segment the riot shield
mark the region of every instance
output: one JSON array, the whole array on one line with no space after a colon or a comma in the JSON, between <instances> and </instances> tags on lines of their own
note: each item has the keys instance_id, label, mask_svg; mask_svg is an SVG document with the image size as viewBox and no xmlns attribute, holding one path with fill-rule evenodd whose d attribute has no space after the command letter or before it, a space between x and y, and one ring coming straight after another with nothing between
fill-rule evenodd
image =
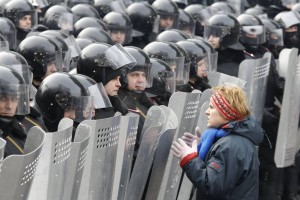
<instances>
[{"instance_id":1,"label":"riot shield","mask_svg":"<svg viewBox=\"0 0 300 200\"><path fill-rule=\"evenodd\" d=\"M203 117L201 117L201 115L205 115L203 116L206 117L205 112L207 110L204 110L203 114L202 111L202 106L203 106L205 102L209 102L211 97L212 93L211 89L205 89L207 90L203 91L202 96L201 94L199 105L201 109L199 113L199 115L197 119L199 120L195 121L196 124L195 127L199 127L203 126L201 124Z\"/></svg>"},{"instance_id":2,"label":"riot shield","mask_svg":"<svg viewBox=\"0 0 300 200\"><path fill-rule=\"evenodd\" d=\"M239 68L239 72L238 77L246 81L245 92L247 93L248 101L251 112L261 124L264 107L266 94L267 84L270 66L271 57L271 53L266 52L262 58L256 59L246 59L241 62Z\"/></svg>"},{"instance_id":3,"label":"riot shield","mask_svg":"<svg viewBox=\"0 0 300 200\"><path fill-rule=\"evenodd\" d=\"M79 191L79 199L99 200L100 199L111 199L112 188L113 186L115 164L116 160L118 143L119 140L120 130L124 131L123 127L120 127L121 116L114 117L95 120L86 120L80 123L91 127L91 135L89 141L86 159L85 164L83 171L81 183ZM121 134L125 134L123 131Z\"/></svg>"},{"instance_id":4,"label":"riot shield","mask_svg":"<svg viewBox=\"0 0 300 200\"><path fill-rule=\"evenodd\" d=\"M194 132L195 128L195 121L197 121L196 117L200 111L199 105L200 93L192 93L174 92L170 98L168 107L172 109L175 113L178 119L179 124L174 136L174 138L178 138L182 136L184 132ZM180 180L182 175L182 171L179 164L179 160L171 154L169 154L166 166L165 171L157 199L161 200L168 199L176 199L178 191L180 184Z\"/></svg>"},{"instance_id":5,"label":"riot shield","mask_svg":"<svg viewBox=\"0 0 300 200\"><path fill-rule=\"evenodd\" d=\"M126 192L132 167L132 160L134 151L134 147L136 142L137 128L138 130L139 115L132 113L128 113L127 116L121 116L121 127L127 130L126 134L119 134L119 142L118 146L116 163L115 168L115 173L112 192L112 198L110 199L114 199L123 200L125 197L125 192Z\"/></svg>"},{"instance_id":6,"label":"riot shield","mask_svg":"<svg viewBox=\"0 0 300 200\"><path fill-rule=\"evenodd\" d=\"M134 200L141 199L145 189L151 168L156 148L161 136L162 127L166 120L166 117L162 109L158 106L153 106L147 111L146 122L148 117L153 119L157 117L157 123L147 129L144 133L138 152L137 156L128 185L128 188L126 194L126 200Z\"/></svg>"},{"instance_id":7,"label":"riot shield","mask_svg":"<svg viewBox=\"0 0 300 200\"><path fill-rule=\"evenodd\" d=\"M293 48L291 49L283 49L280 54L279 60L283 60L286 62L280 61L280 65L284 63L287 69L287 73L286 75L284 93L282 102L281 113L279 124L274 158L277 168L286 167L292 165L295 161L295 155L299 148L298 124L300 108L300 93L298 92L300 83L300 67L298 53L298 49Z\"/></svg>"},{"instance_id":8,"label":"riot shield","mask_svg":"<svg viewBox=\"0 0 300 200\"><path fill-rule=\"evenodd\" d=\"M60 121L57 132L52 132L46 133L46 137L40 156L39 162L36 169L36 174L33 180L32 186L29 195L29 199L37 199L41 200L56 199L62 199L63 197L64 186L66 171L66 160L69 158L71 149L71 142L73 126L73 120L66 118L64 118Z\"/></svg>"},{"instance_id":9,"label":"riot shield","mask_svg":"<svg viewBox=\"0 0 300 200\"><path fill-rule=\"evenodd\" d=\"M28 133L24 149L24 155L13 155L9 156L3 160L0 173L0 199L11 200L18 200L29 199L28 196L32 183L32 181L35 175L36 168L39 162L41 150L45 141L46 134L41 128L37 127L32 127ZM2 140L2 145L5 144Z\"/></svg>"},{"instance_id":10,"label":"riot shield","mask_svg":"<svg viewBox=\"0 0 300 200\"><path fill-rule=\"evenodd\" d=\"M234 84L242 88L244 88L246 83L246 81L239 78L222 73L218 72L208 72L208 80L210 81L207 83L213 87L222 85L226 83L229 83Z\"/></svg>"},{"instance_id":11,"label":"riot shield","mask_svg":"<svg viewBox=\"0 0 300 200\"><path fill-rule=\"evenodd\" d=\"M2 161L3 161L5 149L6 141L4 139L0 138L0 173L1 171Z\"/></svg>"},{"instance_id":12,"label":"riot shield","mask_svg":"<svg viewBox=\"0 0 300 200\"><path fill-rule=\"evenodd\" d=\"M77 200L78 198L78 194L81 182L84 165L86 157L89 140L90 135L91 133L91 129L90 127L85 125L79 124L76 130L75 136L74 140L71 145L71 150L69 159L67 159L67 170L65 183L64 188L63 200Z\"/></svg>"},{"instance_id":13,"label":"riot shield","mask_svg":"<svg viewBox=\"0 0 300 200\"><path fill-rule=\"evenodd\" d=\"M164 122L158 145L156 149L154 160L149 182L146 195L146 200L150 200L157 199L160 186L161 186L161 182L164 174L167 162L167 161L174 136L175 133L178 126L178 120L176 115L173 110L165 106L160 106L164 112L167 118L165 124Z\"/></svg>"}]
</instances>

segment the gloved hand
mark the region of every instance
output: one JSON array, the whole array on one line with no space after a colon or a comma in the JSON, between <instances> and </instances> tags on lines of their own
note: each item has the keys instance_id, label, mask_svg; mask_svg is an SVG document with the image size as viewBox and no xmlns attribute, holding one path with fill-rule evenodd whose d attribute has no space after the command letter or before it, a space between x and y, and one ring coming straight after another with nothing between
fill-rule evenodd
<instances>
[{"instance_id":1,"label":"gloved hand","mask_svg":"<svg viewBox=\"0 0 300 200\"><path fill-rule=\"evenodd\" d=\"M195 132L195 134L192 134L188 132L185 132L183 136L182 135L182 140L185 141L188 146L192 147L192 142L195 140L197 140L197 143L198 145L201 137L201 133L199 127L196 127Z\"/></svg>"},{"instance_id":2,"label":"gloved hand","mask_svg":"<svg viewBox=\"0 0 300 200\"><path fill-rule=\"evenodd\" d=\"M193 140L192 145L190 148L181 138L178 138L177 141L174 141L171 147L172 151L173 154L178 158L182 159L188 155L194 153L198 154L197 153L197 140Z\"/></svg>"}]
</instances>

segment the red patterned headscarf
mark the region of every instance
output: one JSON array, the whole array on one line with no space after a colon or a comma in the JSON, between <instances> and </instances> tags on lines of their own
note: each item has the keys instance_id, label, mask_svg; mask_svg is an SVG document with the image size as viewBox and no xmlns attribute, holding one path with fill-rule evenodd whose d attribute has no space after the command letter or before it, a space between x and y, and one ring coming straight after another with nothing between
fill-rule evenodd
<instances>
[{"instance_id":1,"label":"red patterned headscarf","mask_svg":"<svg viewBox=\"0 0 300 200\"><path fill-rule=\"evenodd\" d=\"M239 114L226 100L222 95L220 92L215 92L212 96L212 101L215 106L224 118L230 121L236 120L240 120L241 118Z\"/></svg>"}]
</instances>

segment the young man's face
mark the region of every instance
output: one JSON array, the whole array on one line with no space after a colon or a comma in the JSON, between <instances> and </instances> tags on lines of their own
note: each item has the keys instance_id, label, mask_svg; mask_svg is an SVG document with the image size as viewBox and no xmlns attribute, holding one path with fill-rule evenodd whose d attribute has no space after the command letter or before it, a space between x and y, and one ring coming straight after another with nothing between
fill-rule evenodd
<instances>
[{"instance_id":1,"label":"young man's face","mask_svg":"<svg viewBox=\"0 0 300 200\"><path fill-rule=\"evenodd\" d=\"M207 63L205 59L201 59L201 60L197 62L197 76L203 78L203 77L207 77Z\"/></svg>"},{"instance_id":2,"label":"young man's face","mask_svg":"<svg viewBox=\"0 0 300 200\"><path fill-rule=\"evenodd\" d=\"M160 27L164 29L171 29L173 27L174 21L173 17L167 16L162 16L160 19Z\"/></svg>"},{"instance_id":3,"label":"young man's face","mask_svg":"<svg viewBox=\"0 0 300 200\"><path fill-rule=\"evenodd\" d=\"M108 82L106 84L104 87L106 92L108 96L116 96L118 93L119 89L121 86L120 80L120 76L117 76L115 77Z\"/></svg>"},{"instance_id":4,"label":"young man's face","mask_svg":"<svg viewBox=\"0 0 300 200\"><path fill-rule=\"evenodd\" d=\"M216 49L220 48L220 37L215 37L217 36L210 35L208 39L208 41L214 49Z\"/></svg>"},{"instance_id":5,"label":"young man's face","mask_svg":"<svg viewBox=\"0 0 300 200\"><path fill-rule=\"evenodd\" d=\"M45 78L50 75L58 71L57 70L57 69L54 62L50 62L52 63L48 63L47 66L47 70L45 76L42 78Z\"/></svg>"},{"instance_id":6,"label":"young man's face","mask_svg":"<svg viewBox=\"0 0 300 200\"><path fill-rule=\"evenodd\" d=\"M18 104L18 100L17 96L6 95L2 95L1 97L0 95L0 115L4 117L11 117L15 116Z\"/></svg>"},{"instance_id":7,"label":"young man's face","mask_svg":"<svg viewBox=\"0 0 300 200\"><path fill-rule=\"evenodd\" d=\"M19 26L22 30L23 29L27 30L32 28L32 19L31 15L27 15L23 16L20 20L19 18Z\"/></svg>"},{"instance_id":8,"label":"young man's face","mask_svg":"<svg viewBox=\"0 0 300 200\"><path fill-rule=\"evenodd\" d=\"M121 31L111 31L111 32L110 34L113 41L118 44L123 44L125 40L125 32Z\"/></svg>"},{"instance_id":9,"label":"young man's face","mask_svg":"<svg viewBox=\"0 0 300 200\"><path fill-rule=\"evenodd\" d=\"M134 90L141 91L145 90L147 84L146 73L141 71L133 71L127 75L127 79L128 83L127 88L129 90Z\"/></svg>"}]
</instances>

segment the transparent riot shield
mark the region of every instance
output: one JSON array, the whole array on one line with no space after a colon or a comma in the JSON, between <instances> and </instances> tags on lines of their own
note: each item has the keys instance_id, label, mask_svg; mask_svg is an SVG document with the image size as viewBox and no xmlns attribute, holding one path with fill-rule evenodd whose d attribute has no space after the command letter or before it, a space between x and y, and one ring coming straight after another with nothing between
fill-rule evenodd
<instances>
[{"instance_id":1,"label":"transparent riot shield","mask_svg":"<svg viewBox=\"0 0 300 200\"><path fill-rule=\"evenodd\" d=\"M66 173L66 160L70 157L71 143L72 134L73 126L73 120L67 118L63 118L59 123L57 132L52 132L46 133L46 137L41 153L38 165L37 164L36 172L29 195L29 199L37 199L41 200L56 199L62 199L63 195L65 178Z\"/></svg>"},{"instance_id":2,"label":"transparent riot shield","mask_svg":"<svg viewBox=\"0 0 300 200\"><path fill-rule=\"evenodd\" d=\"M91 133L89 141L85 164L83 171L81 183L79 191L79 199L99 200L100 199L111 199L113 184L115 167L119 137L120 134L124 134L125 129L120 126L121 117L120 115L114 117L102 119L94 120L86 120L80 123L91 127ZM122 130L122 133L119 132Z\"/></svg>"},{"instance_id":3,"label":"transparent riot shield","mask_svg":"<svg viewBox=\"0 0 300 200\"><path fill-rule=\"evenodd\" d=\"M287 73L286 75L284 93L282 102L281 113L279 124L274 158L275 160L276 166L280 168L290 166L295 163L295 155L299 149L300 143L299 145L298 127L300 104L300 93L298 92L300 84L300 67L298 53L298 49L294 48L290 49L283 49L280 54L279 60L285 60L280 63L281 64L285 63L287 69Z\"/></svg>"},{"instance_id":4,"label":"transparent riot shield","mask_svg":"<svg viewBox=\"0 0 300 200\"><path fill-rule=\"evenodd\" d=\"M166 121L163 125L160 138L156 149L150 178L145 199L148 200L157 199L159 190L160 188L163 177L165 171L168 158L173 139L174 139L174 135L178 126L178 120L176 115L173 110L165 106L160 106L164 112L166 117L167 117Z\"/></svg>"},{"instance_id":5,"label":"transparent riot shield","mask_svg":"<svg viewBox=\"0 0 300 200\"><path fill-rule=\"evenodd\" d=\"M9 156L3 160L0 173L0 199L11 200L16 200L31 199L28 196L30 190L37 166L41 157L41 150L45 141L46 134L41 128L37 127L32 127L28 133L24 149L24 155L13 155ZM3 140L1 143L3 144Z\"/></svg>"},{"instance_id":6,"label":"transparent riot shield","mask_svg":"<svg viewBox=\"0 0 300 200\"><path fill-rule=\"evenodd\" d=\"M247 93L248 101L251 111L257 120L261 123L264 107L266 94L267 84L270 66L271 57L271 53L268 52L264 54L263 58L255 59L245 59L240 63L238 77L246 81L245 92Z\"/></svg>"},{"instance_id":7,"label":"transparent riot shield","mask_svg":"<svg viewBox=\"0 0 300 200\"><path fill-rule=\"evenodd\" d=\"M5 149L6 141L4 139L0 138L0 173L1 171L2 161L3 161Z\"/></svg>"},{"instance_id":8,"label":"transparent riot shield","mask_svg":"<svg viewBox=\"0 0 300 200\"><path fill-rule=\"evenodd\" d=\"M236 85L242 88L244 88L246 83L246 81L239 78L222 73L218 72L208 72L208 80L210 81L207 83L213 87L222 85L226 83L231 83Z\"/></svg>"},{"instance_id":9,"label":"transparent riot shield","mask_svg":"<svg viewBox=\"0 0 300 200\"><path fill-rule=\"evenodd\" d=\"M157 123L150 127L145 131L141 141L137 156L133 168L130 180L129 181L125 199L129 200L133 200L142 199L142 198L147 182L151 168L155 153L156 148L161 136L161 132L164 124L166 120L166 117L163 110L158 106L152 106L147 113L145 124L150 124L146 122L148 117L151 118L152 123L154 118L157 118Z\"/></svg>"},{"instance_id":10,"label":"transparent riot shield","mask_svg":"<svg viewBox=\"0 0 300 200\"><path fill-rule=\"evenodd\" d=\"M195 121L195 125L196 123L195 127L197 127L201 126L202 121L201 123L202 118L201 120L201 115L202 107L205 102L209 102L212 94L211 91L212 93L211 89L206 89L206 90L202 92L199 103L199 106L201 109L199 113L199 116L195 119L199 119ZM205 110L204 113L205 117L206 116L205 114Z\"/></svg>"},{"instance_id":11,"label":"transparent riot shield","mask_svg":"<svg viewBox=\"0 0 300 200\"><path fill-rule=\"evenodd\" d=\"M170 98L168 107L172 109L175 113L178 119L179 124L174 136L176 138L182 137L184 132L189 132L193 133L195 129L195 125L196 117L200 111L199 102L200 97L201 93L194 93L174 92ZM179 160L171 154L169 154L167 162L165 171L157 199L161 200L170 199L176 199L182 175L182 171L179 164Z\"/></svg>"},{"instance_id":12,"label":"transparent riot shield","mask_svg":"<svg viewBox=\"0 0 300 200\"><path fill-rule=\"evenodd\" d=\"M125 193L127 189L128 184L132 167L132 162L134 150L135 145L139 119L139 115L132 113L128 113L127 116L121 116L121 127L127 130L126 134L119 134L119 142L118 146L116 162L115 167L115 172L113 184L112 195L111 199L122 200L125 198Z\"/></svg>"},{"instance_id":13,"label":"transparent riot shield","mask_svg":"<svg viewBox=\"0 0 300 200\"><path fill-rule=\"evenodd\" d=\"M82 178L82 175L86 157L90 134L91 134L91 129L90 127L85 125L79 124L76 130L75 136L74 140L71 145L71 150L69 159L67 159L67 170L64 188L63 200L77 200L80 186Z\"/></svg>"}]
</instances>

